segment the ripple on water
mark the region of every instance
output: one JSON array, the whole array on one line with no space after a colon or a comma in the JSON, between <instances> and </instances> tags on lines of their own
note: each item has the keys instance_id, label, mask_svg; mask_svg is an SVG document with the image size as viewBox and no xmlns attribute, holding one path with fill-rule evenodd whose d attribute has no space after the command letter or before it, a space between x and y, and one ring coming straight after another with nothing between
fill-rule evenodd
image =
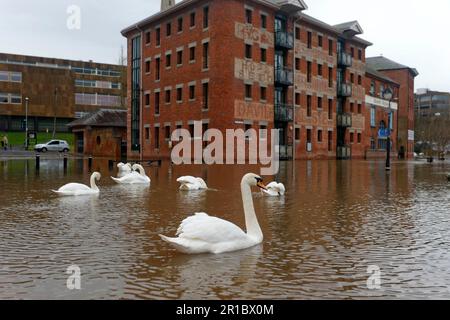
<instances>
[{"instance_id":1,"label":"ripple on water","mask_svg":"<svg viewBox=\"0 0 450 320\"><path fill-rule=\"evenodd\" d=\"M114 185L107 177L100 181L101 195L96 197L60 198L49 192L70 181L89 181L89 174L77 169L67 176L50 168L39 176L28 174L24 183L22 163L2 163L0 174L5 191L0 194L0 298L91 299L296 299L438 298L450 298L450 276L447 271L450 265L450 198L446 182L439 173L442 168L412 164L398 164L389 177L377 163L359 162L340 163L319 161L311 163L298 162L295 179L287 167L282 166L278 180L284 182L288 191L284 198L270 198L254 193L255 204L265 236L264 244L248 250L215 256L211 255L189 256L179 254L159 240L158 233L173 235L182 220L195 212L206 212L234 222L241 227L245 227L239 185L240 176L253 169L242 167L180 167L147 169L153 180L150 187ZM179 192L176 177L186 174L203 176L213 190L189 193ZM74 264L82 268L82 291L73 293L66 289L67 267ZM367 267L375 264L382 269L382 291L367 290ZM100 167L104 178L109 176L106 164Z\"/></svg>"}]
</instances>

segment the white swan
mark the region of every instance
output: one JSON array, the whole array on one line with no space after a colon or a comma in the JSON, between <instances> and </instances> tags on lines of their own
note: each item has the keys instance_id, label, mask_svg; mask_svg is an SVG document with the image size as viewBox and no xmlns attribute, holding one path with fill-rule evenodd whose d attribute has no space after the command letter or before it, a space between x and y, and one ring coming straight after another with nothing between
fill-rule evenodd
<instances>
[{"instance_id":1,"label":"white swan","mask_svg":"<svg viewBox=\"0 0 450 320\"><path fill-rule=\"evenodd\" d=\"M201 178L197 178L189 176L184 176L177 179L177 181L181 184L180 189L181 190L185 191L202 190L208 189L206 182Z\"/></svg>"},{"instance_id":2,"label":"white swan","mask_svg":"<svg viewBox=\"0 0 450 320\"><path fill-rule=\"evenodd\" d=\"M95 180L99 181L101 177L101 173L95 172L91 175L90 182L91 188L86 185L75 183L71 183L66 185L62 187L58 190L57 191L53 190L52 191L62 196L73 196L90 195L99 194L99 190L97 186Z\"/></svg>"},{"instance_id":3,"label":"white swan","mask_svg":"<svg viewBox=\"0 0 450 320\"><path fill-rule=\"evenodd\" d=\"M162 239L183 253L192 254L210 253L217 254L250 248L263 242L263 235L256 216L254 208L251 190L251 186L256 186L262 189L265 189L262 178L254 174L248 174L243 177L241 184L241 188L246 225L247 233L232 223L215 217L211 217L205 213L198 213L184 220L181 224L177 232L178 238L171 238L161 235Z\"/></svg>"},{"instance_id":4,"label":"white swan","mask_svg":"<svg viewBox=\"0 0 450 320\"><path fill-rule=\"evenodd\" d=\"M284 196L286 191L285 187L282 183L272 182L266 186L267 190L262 190L263 193L268 196L275 197Z\"/></svg>"},{"instance_id":5,"label":"white swan","mask_svg":"<svg viewBox=\"0 0 450 320\"><path fill-rule=\"evenodd\" d=\"M121 162L117 166L119 170L118 174L118 178L121 178L128 174L132 172L132 167L130 163L125 164Z\"/></svg>"},{"instance_id":6,"label":"white swan","mask_svg":"<svg viewBox=\"0 0 450 320\"><path fill-rule=\"evenodd\" d=\"M132 167L133 171L132 172L128 174L121 178L117 178L111 177L116 183L123 184L147 184L147 185L151 183L151 179L146 175L145 170L141 165L137 164L136 164ZM139 171L139 173L135 171L135 170Z\"/></svg>"}]
</instances>

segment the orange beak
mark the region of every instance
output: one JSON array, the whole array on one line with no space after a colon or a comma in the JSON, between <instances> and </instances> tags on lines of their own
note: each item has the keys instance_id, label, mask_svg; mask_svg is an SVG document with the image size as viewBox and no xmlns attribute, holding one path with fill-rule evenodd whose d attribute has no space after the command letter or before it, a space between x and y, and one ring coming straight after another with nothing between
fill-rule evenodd
<instances>
[{"instance_id":1,"label":"orange beak","mask_svg":"<svg viewBox=\"0 0 450 320\"><path fill-rule=\"evenodd\" d=\"M267 191L267 189L265 185L264 186L263 182L258 182L257 185L259 188Z\"/></svg>"}]
</instances>

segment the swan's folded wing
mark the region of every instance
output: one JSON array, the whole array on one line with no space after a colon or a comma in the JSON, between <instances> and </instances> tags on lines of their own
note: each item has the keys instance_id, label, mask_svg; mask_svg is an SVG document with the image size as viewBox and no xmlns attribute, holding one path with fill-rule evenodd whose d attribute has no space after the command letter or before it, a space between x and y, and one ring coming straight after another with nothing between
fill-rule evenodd
<instances>
[{"instance_id":1,"label":"swan's folded wing","mask_svg":"<svg viewBox=\"0 0 450 320\"><path fill-rule=\"evenodd\" d=\"M117 179L112 177L115 182L125 184L131 184L137 182L135 181L139 181L143 180L141 175L136 172L132 172L122 177Z\"/></svg>"},{"instance_id":2,"label":"swan's folded wing","mask_svg":"<svg viewBox=\"0 0 450 320\"><path fill-rule=\"evenodd\" d=\"M56 190L60 193L73 192L90 189L88 186L82 184L76 183L69 183L62 187L58 190Z\"/></svg>"},{"instance_id":3,"label":"swan's folded wing","mask_svg":"<svg viewBox=\"0 0 450 320\"><path fill-rule=\"evenodd\" d=\"M198 213L184 220L177 231L177 235L179 238L193 240L204 241L210 243L221 243L229 241L244 240L248 238L242 229L232 223L215 217L211 217L205 213Z\"/></svg>"},{"instance_id":4,"label":"swan's folded wing","mask_svg":"<svg viewBox=\"0 0 450 320\"><path fill-rule=\"evenodd\" d=\"M177 181L181 184L192 184L194 185L199 184L199 181L195 178L191 176L184 176L177 179Z\"/></svg>"},{"instance_id":5,"label":"swan's folded wing","mask_svg":"<svg viewBox=\"0 0 450 320\"><path fill-rule=\"evenodd\" d=\"M285 186L281 183L273 182L269 184L265 187L270 191L272 191L278 193L284 194L285 192Z\"/></svg>"}]
</instances>

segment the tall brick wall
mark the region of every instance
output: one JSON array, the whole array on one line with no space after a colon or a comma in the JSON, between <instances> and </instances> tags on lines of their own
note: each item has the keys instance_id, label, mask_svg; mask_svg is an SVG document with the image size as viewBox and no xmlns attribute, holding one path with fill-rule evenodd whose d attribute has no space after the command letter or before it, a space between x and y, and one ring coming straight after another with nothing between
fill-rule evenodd
<instances>
[{"instance_id":1,"label":"tall brick wall","mask_svg":"<svg viewBox=\"0 0 450 320\"><path fill-rule=\"evenodd\" d=\"M336 80L337 68L337 54L336 50L337 42L337 35L320 29L304 21L300 20L295 25L293 29L296 40L296 44L294 53L296 59L300 59L300 70L295 70L295 93L300 95L300 105L294 101L296 113L295 129L300 131L300 139L295 139L296 151L296 159L336 158L336 92L337 84ZM307 152L307 140L308 130L311 130L312 152ZM307 74L308 62L310 62L312 68L311 81L308 83ZM311 115L307 113L308 96L311 96ZM311 32L312 47L308 48L307 44L308 40L308 32ZM329 83L329 68L332 68L332 83ZM332 138L331 150L329 150L328 137ZM329 53L329 40L332 40L331 56ZM322 36L322 47L319 46L319 35ZM319 131L322 131L322 142L319 141ZM322 75L319 75L319 65L322 65ZM322 108L319 108L319 98L322 98ZM330 105L332 109L330 118L329 111ZM299 30L301 35L296 35ZM295 131L290 133L295 135ZM331 105L328 103L331 99Z\"/></svg>"},{"instance_id":2,"label":"tall brick wall","mask_svg":"<svg viewBox=\"0 0 450 320\"><path fill-rule=\"evenodd\" d=\"M393 117L394 128L391 132L392 154L396 156L398 153L398 128L397 124L399 119L398 116L398 99L400 86L396 83L384 80L368 73L367 72L364 82L366 90L366 95L379 103L377 104L366 103L365 117L367 119L365 127L364 136L365 141L364 145L366 156L366 158L377 157L385 157L385 154L384 150L379 150L379 140L378 133L382 120L387 127L389 124L389 110L387 101L381 101L383 98L380 91L382 85L384 89L390 87L393 91L393 100L391 104L394 119ZM371 119L371 108L375 108L375 122L372 126ZM375 90L374 94L370 93L371 89L372 81L375 86ZM385 105L381 106L381 102Z\"/></svg>"},{"instance_id":3,"label":"tall brick wall","mask_svg":"<svg viewBox=\"0 0 450 320\"><path fill-rule=\"evenodd\" d=\"M170 126L170 132L180 127L188 130L192 121L202 121L207 127L221 130L252 127L257 130L261 125L270 129L274 128L275 72L275 9L256 1L226 0L205 1L183 6L177 11L172 11L128 34L128 57L131 64L131 38L136 34L142 34L142 53L141 66L143 82L141 103L142 107L141 127L142 153L129 151L130 158L169 158L171 150L165 135L165 127ZM366 42L343 34L311 19L300 19L294 22L293 18L288 18L287 30L295 34L298 27L299 35L294 49L287 52L287 66L295 71L294 85L288 88L287 103L294 106L295 120L287 125L287 143L295 146L296 159L336 159L338 142L337 111L337 74L338 66L337 43L339 38L345 38L345 52L353 56L352 66L345 69L344 80L352 86L352 96L344 99L343 112L350 114L352 119L352 127L345 129L344 145L351 147L352 158L364 158L367 151L371 146L371 139L375 132L370 127L370 109L366 104L367 85L366 78ZM209 44L209 69L203 70L202 45L206 40ZM207 81L209 85L209 109L203 110L202 85ZM209 6L209 28L203 29L203 7ZM155 81L156 60L159 56L161 65L161 80ZM160 115L155 115L155 93L160 91ZM189 49L196 45L196 57L194 62L189 62ZM245 44L252 46L252 59L245 58ZM189 27L191 12L196 12L196 25L193 29ZM189 86L195 82L195 99L189 100ZM183 49L183 65L177 66L177 53ZM161 46L156 46L156 31L159 26L161 32ZM251 24L246 24L246 9L253 11ZM260 96L261 85L267 88L267 97L264 102ZM183 16L183 32L177 32L177 20ZM165 91L171 87L171 103L165 103ZM177 89L182 85L183 99L177 103ZM166 53L171 53L172 65L166 69ZM246 98L245 85L252 85L251 98ZM307 151L308 130L311 134L312 152ZM261 61L260 48L266 49L267 62ZM267 28L262 28L261 13L267 16ZM307 80L307 62L311 63L311 81ZM166 36L167 22L171 22L172 35ZM155 140L155 130L159 126L159 149ZM146 34L150 30L151 43L146 45ZM311 32L311 48L307 47L308 33ZM150 61L150 72L145 72L146 61ZM128 72L128 88L131 88L131 72ZM311 115L308 114L308 95L311 102ZM377 109L377 118L383 118L383 113ZM402 113L400 109L398 123L402 123ZM128 129L128 144L131 145L131 135ZM329 39L332 43L331 55L329 51ZM146 94L151 102L146 106ZM328 69L332 68L331 83ZM130 128L131 116L129 111L128 122ZM298 70L294 59L299 59ZM130 112L132 99L128 99ZM320 65L322 69L322 75L318 74ZM323 108L318 108L321 99ZM319 46L319 35L323 45Z\"/></svg>"},{"instance_id":4,"label":"tall brick wall","mask_svg":"<svg viewBox=\"0 0 450 320\"><path fill-rule=\"evenodd\" d=\"M404 147L408 158L411 159L414 157L414 141L410 141L408 138L408 131L414 131L415 127L414 102L414 77L410 70L411 69L401 69L397 70L387 70L379 71L400 84L399 98L398 125L398 149Z\"/></svg>"}]
</instances>

